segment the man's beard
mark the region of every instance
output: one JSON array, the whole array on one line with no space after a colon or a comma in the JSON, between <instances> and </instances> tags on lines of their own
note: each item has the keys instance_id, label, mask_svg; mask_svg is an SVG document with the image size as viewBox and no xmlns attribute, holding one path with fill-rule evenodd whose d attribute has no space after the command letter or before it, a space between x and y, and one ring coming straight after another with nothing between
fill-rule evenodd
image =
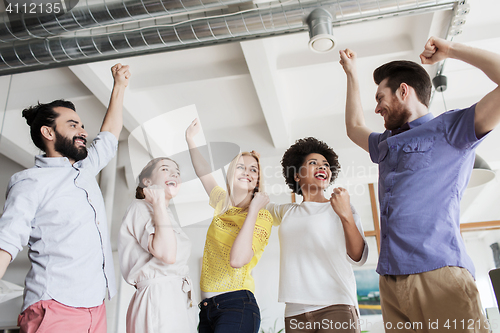
<instances>
[{"instance_id":1,"label":"man's beard","mask_svg":"<svg viewBox=\"0 0 500 333\"><path fill-rule=\"evenodd\" d=\"M74 144L76 139L82 139L86 144L86 139L83 137L75 136L72 140L68 138L63 136L56 130L55 131L56 139L54 149L61 154L69 159L76 161L74 162L87 158L87 150L85 146L78 147Z\"/></svg>"},{"instance_id":2,"label":"man's beard","mask_svg":"<svg viewBox=\"0 0 500 333\"><path fill-rule=\"evenodd\" d=\"M411 115L410 111L404 107L404 105L398 101L396 97L393 100L392 107L389 113L384 125L387 130L395 130L399 128L407 122Z\"/></svg>"}]
</instances>

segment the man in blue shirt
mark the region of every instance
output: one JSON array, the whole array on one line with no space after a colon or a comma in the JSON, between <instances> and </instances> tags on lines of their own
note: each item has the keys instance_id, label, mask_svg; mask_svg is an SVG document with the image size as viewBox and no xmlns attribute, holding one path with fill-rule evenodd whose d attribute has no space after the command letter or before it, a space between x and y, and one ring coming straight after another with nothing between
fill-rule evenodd
<instances>
[{"instance_id":1,"label":"man in blue shirt","mask_svg":"<svg viewBox=\"0 0 500 333\"><path fill-rule=\"evenodd\" d=\"M12 175L7 191L7 197L3 214L0 219L0 278L4 275L6 268L24 246L29 245L29 256L31 268L26 277L22 312L18 320L22 332L44 331L57 333L82 331L89 332L106 332L106 315L103 301L107 292L110 299L116 292L114 269L103 198L95 177L115 155L123 122L122 115L124 92L130 76L129 67L118 64L111 68L114 84L109 105L100 132L87 150L86 145L87 134L73 104L69 101L57 100L47 104L40 104L24 109L23 114L28 124L34 144L46 154L35 157L35 166Z\"/></svg>"},{"instance_id":2,"label":"man in blue shirt","mask_svg":"<svg viewBox=\"0 0 500 333\"><path fill-rule=\"evenodd\" d=\"M488 324L483 313L474 278L475 271L460 234L460 201L469 180L475 157L475 148L500 121L500 87L496 88L477 103L465 109L449 111L435 118L428 111L431 89L431 80L422 66L410 61L394 61L381 66L374 71L374 80L378 86L376 97L377 105L375 111L383 117L387 131L375 134L365 125L356 70L356 54L347 48L340 52L341 62L347 76L346 121L347 133L351 140L369 153L373 162L379 164L379 189L381 236L381 246L377 271L380 275L380 289L382 310L386 331L431 332L450 330L465 332L488 332ZM462 60L480 69L498 85L500 81L500 55L431 36L420 57L423 64L432 64L447 58Z\"/></svg>"}]
</instances>

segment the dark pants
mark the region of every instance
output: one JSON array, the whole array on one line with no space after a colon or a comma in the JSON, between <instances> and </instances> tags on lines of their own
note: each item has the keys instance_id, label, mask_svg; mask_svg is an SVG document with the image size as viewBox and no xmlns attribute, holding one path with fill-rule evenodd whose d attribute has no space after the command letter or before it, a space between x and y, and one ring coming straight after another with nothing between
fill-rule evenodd
<instances>
[{"instance_id":1,"label":"dark pants","mask_svg":"<svg viewBox=\"0 0 500 333\"><path fill-rule=\"evenodd\" d=\"M199 305L201 311L199 315L200 320L199 327L199 333L257 333L260 326L260 311L254 296L252 292L245 290L229 292L211 298L207 298L201 301Z\"/></svg>"}]
</instances>

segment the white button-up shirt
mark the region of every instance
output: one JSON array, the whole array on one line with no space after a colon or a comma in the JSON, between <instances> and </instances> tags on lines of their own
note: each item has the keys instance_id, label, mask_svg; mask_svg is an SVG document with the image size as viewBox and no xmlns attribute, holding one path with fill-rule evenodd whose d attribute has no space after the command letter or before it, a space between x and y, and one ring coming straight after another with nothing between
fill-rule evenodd
<instances>
[{"instance_id":1,"label":"white button-up shirt","mask_svg":"<svg viewBox=\"0 0 500 333\"><path fill-rule=\"evenodd\" d=\"M41 300L53 299L63 304L74 307L93 307L102 304L108 290L110 299L116 292L114 269L103 198L95 177L115 155L118 143L116 137L109 132L100 132L88 150L88 157L72 165L67 158L36 156L34 167L17 173L12 176L7 191L7 198L0 221L0 248L10 253L14 259L23 246L29 245L30 270L26 277L23 310Z\"/></svg>"}]
</instances>

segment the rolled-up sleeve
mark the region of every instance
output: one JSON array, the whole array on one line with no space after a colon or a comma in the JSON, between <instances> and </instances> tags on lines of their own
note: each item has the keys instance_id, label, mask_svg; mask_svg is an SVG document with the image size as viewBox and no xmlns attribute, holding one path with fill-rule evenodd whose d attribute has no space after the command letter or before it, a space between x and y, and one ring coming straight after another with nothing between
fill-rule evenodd
<instances>
[{"instance_id":1,"label":"rolled-up sleeve","mask_svg":"<svg viewBox=\"0 0 500 333\"><path fill-rule=\"evenodd\" d=\"M468 149L476 146L485 139L486 135L478 139L475 132L475 113L476 103L470 107L466 109L455 110L449 111L443 114L441 119L445 130L448 142L455 147L462 149Z\"/></svg>"},{"instance_id":2,"label":"rolled-up sleeve","mask_svg":"<svg viewBox=\"0 0 500 333\"><path fill-rule=\"evenodd\" d=\"M7 198L4 206L4 210L3 214L0 218L0 248L10 254L13 261L17 255L28 242L30 237L32 221L34 220L38 205L38 194L29 178L20 181L10 184L7 193Z\"/></svg>"},{"instance_id":3,"label":"rolled-up sleeve","mask_svg":"<svg viewBox=\"0 0 500 333\"><path fill-rule=\"evenodd\" d=\"M118 145L118 141L112 133L108 132L100 132L97 136L93 141L91 145L88 149L88 157L82 161L82 167L85 167L90 172L95 175L96 175L112 160L116 153Z\"/></svg>"},{"instance_id":4,"label":"rolled-up sleeve","mask_svg":"<svg viewBox=\"0 0 500 333\"><path fill-rule=\"evenodd\" d=\"M378 163L379 157L378 159L379 154L379 150L378 145L379 145L382 134L374 132L369 135L369 152L372 162L377 163Z\"/></svg>"}]
</instances>

